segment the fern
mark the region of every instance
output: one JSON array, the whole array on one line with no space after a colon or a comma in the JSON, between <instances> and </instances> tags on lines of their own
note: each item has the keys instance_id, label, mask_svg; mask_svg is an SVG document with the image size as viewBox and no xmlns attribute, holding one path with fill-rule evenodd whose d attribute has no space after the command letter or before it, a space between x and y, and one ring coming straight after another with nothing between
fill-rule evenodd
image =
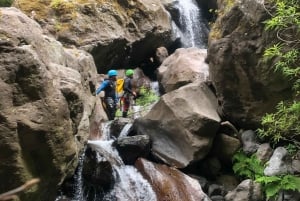
<instances>
[{"instance_id":1,"label":"fern","mask_svg":"<svg viewBox=\"0 0 300 201\"><path fill-rule=\"evenodd\" d=\"M234 164L233 167L233 171L238 175L245 178L249 178L253 180L258 176L259 176L263 175L263 171L264 169L262 164L261 163L254 154L250 157L249 157L242 152L238 152L234 155L233 160Z\"/></svg>"},{"instance_id":2,"label":"fern","mask_svg":"<svg viewBox=\"0 0 300 201\"><path fill-rule=\"evenodd\" d=\"M286 190L299 191L300 189L300 177L299 177L292 175L285 175L283 176L266 176L258 177L255 181L262 184L264 190L266 195L267 199L268 200L272 198L276 198L279 192L282 191Z\"/></svg>"},{"instance_id":3,"label":"fern","mask_svg":"<svg viewBox=\"0 0 300 201\"><path fill-rule=\"evenodd\" d=\"M243 178L255 180L255 182L262 184L262 186L268 200L272 198L276 198L280 191L289 190L296 191L300 191L300 177L292 175L270 176L264 176L263 172L264 168L261 163L253 153L250 157L240 151L235 154L233 158L234 165L233 166L233 171L238 175Z\"/></svg>"}]
</instances>

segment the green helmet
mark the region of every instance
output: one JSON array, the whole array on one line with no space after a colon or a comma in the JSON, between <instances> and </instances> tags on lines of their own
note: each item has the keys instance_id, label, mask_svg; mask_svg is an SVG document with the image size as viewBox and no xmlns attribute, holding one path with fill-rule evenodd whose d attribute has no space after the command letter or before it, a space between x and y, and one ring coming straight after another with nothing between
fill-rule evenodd
<instances>
[{"instance_id":1,"label":"green helmet","mask_svg":"<svg viewBox=\"0 0 300 201\"><path fill-rule=\"evenodd\" d=\"M126 76L130 76L134 74L134 70L130 69L126 70L125 74Z\"/></svg>"}]
</instances>

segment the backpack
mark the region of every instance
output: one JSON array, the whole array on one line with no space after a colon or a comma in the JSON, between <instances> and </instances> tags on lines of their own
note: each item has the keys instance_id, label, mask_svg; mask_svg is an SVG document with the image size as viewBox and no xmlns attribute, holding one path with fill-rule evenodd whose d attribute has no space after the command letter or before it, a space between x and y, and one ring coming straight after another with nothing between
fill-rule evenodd
<instances>
[{"instance_id":1,"label":"backpack","mask_svg":"<svg viewBox=\"0 0 300 201\"><path fill-rule=\"evenodd\" d=\"M120 97L124 94L124 90L123 90L125 79L121 78L118 78L116 82L116 90L118 97Z\"/></svg>"}]
</instances>

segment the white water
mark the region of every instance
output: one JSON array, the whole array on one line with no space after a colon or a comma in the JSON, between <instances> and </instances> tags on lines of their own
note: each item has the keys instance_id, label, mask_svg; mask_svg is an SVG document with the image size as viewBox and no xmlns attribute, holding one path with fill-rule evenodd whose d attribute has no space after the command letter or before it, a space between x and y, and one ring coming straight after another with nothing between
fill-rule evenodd
<instances>
[{"instance_id":1,"label":"white water","mask_svg":"<svg viewBox=\"0 0 300 201\"><path fill-rule=\"evenodd\" d=\"M130 128L131 130L132 124L133 123L127 123L123 128L120 133L119 137L123 137L128 135Z\"/></svg>"},{"instance_id":2,"label":"white water","mask_svg":"<svg viewBox=\"0 0 300 201\"><path fill-rule=\"evenodd\" d=\"M117 178L117 181L115 185L113 190L108 194L105 196L104 200L113 200L117 199L119 201L157 201L156 196L151 186L133 166L129 166L125 165L127 166L114 167L115 171L115 178Z\"/></svg>"},{"instance_id":3,"label":"white water","mask_svg":"<svg viewBox=\"0 0 300 201\"><path fill-rule=\"evenodd\" d=\"M88 145L99 154L98 160L102 160L106 159L111 163L114 173L115 183L113 189L102 199L105 201L115 200L120 201L156 201L156 195L147 180L144 179L142 175L138 172L134 166L129 166L124 164L116 149L112 146L113 140L98 140L96 141L88 141Z\"/></svg>"},{"instance_id":4,"label":"white water","mask_svg":"<svg viewBox=\"0 0 300 201\"><path fill-rule=\"evenodd\" d=\"M198 7L195 1L196 0L179 0L178 3L178 7L180 14L180 23L179 27L180 31L179 33L180 35L181 41L184 47L193 47L206 48L206 40L209 30L207 26L205 21L201 15L201 11Z\"/></svg>"},{"instance_id":5,"label":"white water","mask_svg":"<svg viewBox=\"0 0 300 201\"><path fill-rule=\"evenodd\" d=\"M79 201L83 200L83 181L81 171L82 173L84 159L85 157L85 149L82 154L79 158L78 167L78 169L74 177L75 180L75 182L76 180L74 189L76 190L74 198L74 200Z\"/></svg>"}]
</instances>

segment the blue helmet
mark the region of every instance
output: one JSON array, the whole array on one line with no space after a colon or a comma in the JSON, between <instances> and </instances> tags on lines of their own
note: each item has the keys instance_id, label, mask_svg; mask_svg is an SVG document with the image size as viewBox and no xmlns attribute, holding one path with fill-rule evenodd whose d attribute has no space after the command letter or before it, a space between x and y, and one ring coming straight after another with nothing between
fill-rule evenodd
<instances>
[{"instance_id":1,"label":"blue helmet","mask_svg":"<svg viewBox=\"0 0 300 201\"><path fill-rule=\"evenodd\" d=\"M107 75L110 77L114 76L118 76L116 75L118 74L116 70L109 70Z\"/></svg>"}]
</instances>

